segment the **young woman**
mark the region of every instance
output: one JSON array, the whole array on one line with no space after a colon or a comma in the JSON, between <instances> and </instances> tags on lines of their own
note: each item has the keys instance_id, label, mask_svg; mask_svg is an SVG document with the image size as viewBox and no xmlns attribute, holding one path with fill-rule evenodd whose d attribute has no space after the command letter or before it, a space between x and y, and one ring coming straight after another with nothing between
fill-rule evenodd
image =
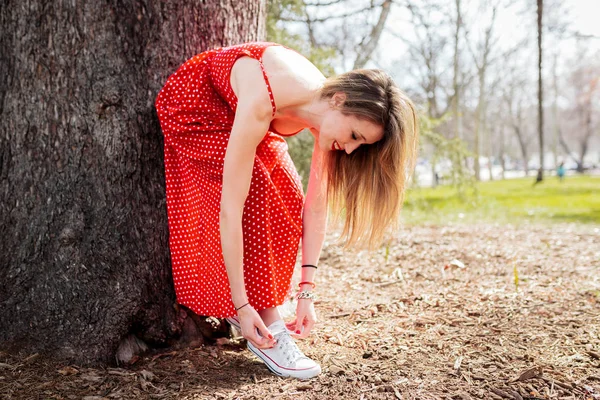
<instances>
[{"instance_id":1,"label":"young woman","mask_svg":"<svg viewBox=\"0 0 600 400\"><path fill-rule=\"evenodd\" d=\"M402 203L406 177L414 166L418 133L415 110L411 102L396 86L388 75L378 70L356 70L328 80L305 58L294 51L273 43L255 42L207 51L188 60L168 80L156 99L156 107L164 135L167 203L174 284L178 301L200 315L227 318L240 327L250 349L277 375L309 378L320 374L320 365L302 354L292 338L307 338L317 319L313 305L314 279L326 229L327 209L344 211L344 236L351 242L377 243L390 222L396 221ZM287 152L287 146L282 136L293 135L308 128L315 138L307 193L304 197L300 178ZM295 321L285 325L276 309L290 296L290 284L300 240L302 244L302 277Z\"/></svg>"}]
</instances>

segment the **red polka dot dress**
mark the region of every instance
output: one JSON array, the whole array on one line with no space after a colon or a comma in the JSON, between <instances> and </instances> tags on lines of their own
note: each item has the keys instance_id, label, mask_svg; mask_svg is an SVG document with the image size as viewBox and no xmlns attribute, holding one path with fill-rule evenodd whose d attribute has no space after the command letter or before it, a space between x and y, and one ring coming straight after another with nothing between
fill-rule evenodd
<instances>
[{"instance_id":1,"label":"red polka dot dress","mask_svg":"<svg viewBox=\"0 0 600 400\"><path fill-rule=\"evenodd\" d=\"M275 44L258 42L210 50L188 60L170 77L156 99L156 107L164 137L164 150L170 251L172 259L173 278L178 303L187 306L197 314L222 318L235 315L221 245L219 218L224 158L236 111L237 99L230 85L230 72L235 61L241 56L249 56L260 61L265 48ZM256 151L250 188L243 211L244 279L249 302L258 310L283 304L290 293L290 283L302 231L302 210L304 199L301 181L287 151L287 143L276 132L268 131ZM270 96L274 115L276 107L267 76L263 68L265 84Z\"/></svg>"}]
</instances>

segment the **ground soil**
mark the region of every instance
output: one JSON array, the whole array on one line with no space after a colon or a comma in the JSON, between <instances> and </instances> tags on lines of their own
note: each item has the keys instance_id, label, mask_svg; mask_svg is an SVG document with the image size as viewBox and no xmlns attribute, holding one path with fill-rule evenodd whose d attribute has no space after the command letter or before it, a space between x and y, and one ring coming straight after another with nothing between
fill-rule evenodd
<instances>
[{"instance_id":1,"label":"ground soil","mask_svg":"<svg viewBox=\"0 0 600 400\"><path fill-rule=\"evenodd\" d=\"M482 224L478 225L407 227L387 247L375 252L346 252L335 246L326 246L318 272L317 291L320 296L316 306L320 321L308 340L298 342L305 353L322 363L323 373L316 380L300 381L276 377L236 339L220 339L215 344L156 350L143 355L132 366L98 369L53 363L35 356L21 357L0 353L0 398L87 399L446 399L600 399L600 227L587 225L519 226Z\"/></svg>"}]
</instances>

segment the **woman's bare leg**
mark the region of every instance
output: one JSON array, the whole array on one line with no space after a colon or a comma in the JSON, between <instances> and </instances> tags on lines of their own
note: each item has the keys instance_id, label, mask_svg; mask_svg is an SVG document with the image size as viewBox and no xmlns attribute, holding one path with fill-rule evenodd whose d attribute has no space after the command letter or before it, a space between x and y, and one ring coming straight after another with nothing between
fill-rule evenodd
<instances>
[{"instance_id":1,"label":"woman's bare leg","mask_svg":"<svg viewBox=\"0 0 600 400\"><path fill-rule=\"evenodd\" d=\"M276 306L271 308L269 308L262 310L258 311L259 314L263 320L264 323L267 327L277 320L282 319Z\"/></svg>"}]
</instances>

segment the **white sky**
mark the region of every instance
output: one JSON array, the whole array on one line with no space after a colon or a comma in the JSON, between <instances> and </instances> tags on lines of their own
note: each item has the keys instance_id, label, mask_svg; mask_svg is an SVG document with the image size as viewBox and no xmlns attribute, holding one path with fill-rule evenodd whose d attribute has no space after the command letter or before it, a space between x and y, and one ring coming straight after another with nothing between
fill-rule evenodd
<instances>
[{"instance_id":1,"label":"white sky","mask_svg":"<svg viewBox=\"0 0 600 400\"><path fill-rule=\"evenodd\" d=\"M544 39L545 65L543 69L549 73L554 53L559 55L558 75L565 68L569 70L570 66L580 61L582 54L586 57L597 57L600 61L600 0L545 0L545 24L552 24L552 18L568 25L568 33L559 38L557 33L545 34ZM417 73L404 63L408 49L405 41L392 35L391 31L411 42L416 41L414 26L410 21L411 15L399 2L394 5L378 47L367 67L376 67L385 69L392 73L402 86L415 84L407 78ZM529 38L528 51L522 52L521 62L531 66L535 73L536 57L536 7L535 0L518 0L513 2L511 7L499 6L494 31L499 43L495 47L496 53L503 52ZM471 46L475 46L482 36L491 15L490 10L482 13L478 6L483 0L463 0L463 13L470 30L468 35ZM346 0L342 6L322 7L312 8L313 17L325 17L367 7L374 0ZM360 20L360 16L345 22L347 26L367 29L369 24L374 24L379 14L372 12L369 21ZM444 11L428 14L432 19L435 14L443 18L452 17L448 13L454 13L454 0L437 0L446 7ZM339 33L340 27L327 28L325 23L315 34L325 42L328 35ZM354 59L350 53L350 59L339 60L335 68L338 73L351 69ZM439 32L451 42L453 38L452 26L445 23L439 26L448 32ZM573 32L596 37L577 41L573 36ZM471 62L469 53L463 48L465 62ZM305 33L305 26L296 25L300 32ZM501 0L492 0L499 3L507 4ZM444 57L452 56L445 52ZM481 21L474 25L472 21ZM419 4L419 0L415 0L415 4Z\"/></svg>"},{"instance_id":2,"label":"white sky","mask_svg":"<svg viewBox=\"0 0 600 400\"><path fill-rule=\"evenodd\" d=\"M583 34L594 35L599 37L596 41L600 41L600 0L565 0L563 2L572 6L572 19L575 23L577 29Z\"/></svg>"}]
</instances>

